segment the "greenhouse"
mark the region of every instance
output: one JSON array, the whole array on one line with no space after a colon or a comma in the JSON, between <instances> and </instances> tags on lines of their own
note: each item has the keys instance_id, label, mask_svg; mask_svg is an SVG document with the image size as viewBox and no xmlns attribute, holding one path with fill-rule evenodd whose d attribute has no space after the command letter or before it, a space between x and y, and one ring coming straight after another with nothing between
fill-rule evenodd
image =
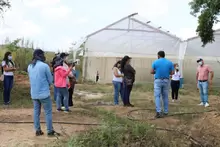
<instances>
[{"instance_id":1,"label":"greenhouse","mask_svg":"<svg viewBox=\"0 0 220 147\"><path fill-rule=\"evenodd\" d=\"M153 61L157 58L157 52L160 50L164 50L167 58L176 63L179 63L185 83L186 84L190 84L195 83L195 76L197 64L196 61L198 57L204 58L205 62L209 64L213 67L216 74L215 79L218 76L216 70L220 65L218 62L218 58L220 55L220 50L217 48L220 46L218 29L215 33L215 37L216 41L214 43L210 44L203 48L199 37L194 37L184 41L175 35L164 29L160 26L154 26L151 21L146 20L140 16L136 12L119 20L87 36L84 46L84 52L83 77L88 80L94 80L97 72L100 74L100 83L110 83L112 79L112 68L115 62L120 59L125 55L128 55L132 57L132 64L136 70L136 82L153 82L153 77L150 73L151 65ZM218 85L218 80L213 80L215 85Z\"/></svg>"}]
</instances>

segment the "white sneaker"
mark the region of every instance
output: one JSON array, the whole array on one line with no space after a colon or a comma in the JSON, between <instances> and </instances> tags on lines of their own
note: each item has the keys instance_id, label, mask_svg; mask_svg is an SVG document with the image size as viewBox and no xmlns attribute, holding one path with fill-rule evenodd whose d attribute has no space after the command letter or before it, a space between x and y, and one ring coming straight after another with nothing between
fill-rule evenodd
<instances>
[{"instance_id":1,"label":"white sneaker","mask_svg":"<svg viewBox=\"0 0 220 147\"><path fill-rule=\"evenodd\" d=\"M65 109L65 107L60 107L62 108L60 109L64 111Z\"/></svg>"},{"instance_id":2,"label":"white sneaker","mask_svg":"<svg viewBox=\"0 0 220 147\"><path fill-rule=\"evenodd\" d=\"M209 104L207 103L206 102L205 107L209 107Z\"/></svg>"},{"instance_id":3,"label":"white sneaker","mask_svg":"<svg viewBox=\"0 0 220 147\"><path fill-rule=\"evenodd\" d=\"M174 100L171 101L174 102Z\"/></svg>"},{"instance_id":4,"label":"white sneaker","mask_svg":"<svg viewBox=\"0 0 220 147\"><path fill-rule=\"evenodd\" d=\"M197 105L202 106L204 105L202 101L200 104Z\"/></svg>"}]
</instances>

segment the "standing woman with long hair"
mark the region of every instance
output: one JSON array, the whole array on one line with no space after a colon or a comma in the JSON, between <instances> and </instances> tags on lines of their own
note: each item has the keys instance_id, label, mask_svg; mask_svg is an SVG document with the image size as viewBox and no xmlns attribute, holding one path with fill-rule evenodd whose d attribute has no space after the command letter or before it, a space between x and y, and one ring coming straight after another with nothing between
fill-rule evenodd
<instances>
[{"instance_id":1,"label":"standing woman with long hair","mask_svg":"<svg viewBox=\"0 0 220 147\"><path fill-rule=\"evenodd\" d=\"M121 61L117 61L119 62L116 62L113 68L113 80L112 80L114 88L114 104L117 105L119 104L119 99L118 101L119 97L119 92L120 94L123 102L124 104L124 101L122 95L122 89L121 85L122 87L123 78L121 77L125 76L121 73L120 68Z\"/></svg>"},{"instance_id":2,"label":"standing woman with long hair","mask_svg":"<svg viewBox=\"0 0 220 147\"><path fill-rule=\"evenodd\" d=\"M10 99L11 101L10 96L11 90L13 86L14 74L15 69L16 71L15 64L12 60L12 56L11 52L6 52L4 56L4 58L2 62L3 71L4 79L3 85L4 87L3 95L4 99L4 105L9 105L10 103Z\"/></svg>"},{"instance_id":3,"label":"standing woman with long hair","mask_svg":"<svg viewBox=\"0 0 220 147\"><path fill-rule=\"evenodd\" d=\"M171 93L172 97L172 101L175 102L173 101L178 100L178 94L180 85L180 81L181 75L179 71L179 67L177 63L175 64L174 65L175 71L173 75L172 74L171 85L172 92Z\"/></svg>"},{"instance_id":4,"label":"standing woman with long hair","mask_svg":"<svg viewBox=\"0 0 220 147\"><path fill-rule=\"evenodd\" d=\"M128 56L124 56L124 57L121 61L121 70L124 75L123 82L123 90L122 90L123 92L124 106L130 107L134 107L135 106L130 103L130 94L132 90L133 86L134 81L135 83L135 76L136 72L134 68L130 65L131 59L132 58Z\"/></svg>"}]
</instances>

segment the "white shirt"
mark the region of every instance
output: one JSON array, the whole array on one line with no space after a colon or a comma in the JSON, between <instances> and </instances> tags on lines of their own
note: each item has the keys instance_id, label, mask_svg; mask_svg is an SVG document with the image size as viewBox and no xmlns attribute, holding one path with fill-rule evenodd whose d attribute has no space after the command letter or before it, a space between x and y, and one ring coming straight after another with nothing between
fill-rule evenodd
<instances>
[{"instance_id":1,"label":"white shirt","mask_svg":"<svg viewBox=\"0 0 220 147\"><path fill-rule=\"evenodd\" d=\"M6 63L6 62L7 61L2 61L2 67L4 67L6 65L7 67L13 67L13 66L9 61L7 66ZM14 74L12 71L8 72L4 71L3 74L9 76L13 76Z\"/></svg>"},{"instance_id":2,"label":"white shirt","mask_svg":"<svg viewBox=\"0 0 220 147\"><path fill-rule=\"evenodd\" d=\"M123 81L122 77L116 77L114 73L114 69L113 71L113 81L120 82L122 83L122 79ZM121 72L118 68L117 70L119 75L121 75Z\"/></svg>"},{"instance_id":3,"label":"white shirt","mask_svg":"<svg viewBox=\"0 0 220 147\"><path fill-rule=\"evenodd\" d=\"M69 77L73 76L72 72L70 72L66 79L68 85L69 81ZM69 67L64 61L63 66L68 72Z\"/></svg>"},{"instance_id":4,"label":"white shirt","mask_svg":"<svg viewBox=\"0 0 220 147\"><path fill-rule=\"evenodd\" d=\"M177 81L179 81L181 76L180 72L179 71L177 72L176 70L175 72L172 76L172 80Z\"/></svg>"}]
</instances>

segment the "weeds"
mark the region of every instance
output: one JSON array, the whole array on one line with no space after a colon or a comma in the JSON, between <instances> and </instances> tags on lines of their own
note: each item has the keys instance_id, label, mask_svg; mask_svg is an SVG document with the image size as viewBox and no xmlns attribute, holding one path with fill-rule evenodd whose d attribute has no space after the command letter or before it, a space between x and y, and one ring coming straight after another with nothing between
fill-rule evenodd
<instances>
[{"instance_id":1,"label":"weeds","mask_svg":"<svg viewBox=\"0 0 220 147\"><path fill-rule=\"evenodd\" d=\"M145 123L133 122L127 119L117 117L114 113L107 112L101 109L94 109L91 111L93 111L99 114L102 119L104 123L104 125L98 128L91 130L88 132L84 133L72 138L68 141L67 146L72 147L144 147L148 146L153 147L161 147L178 146L177 142L171 142L169 141L175 139L175 137L165 137L167 136L167 132L158 132L152 127L148 124Z\"/></svg>"},{"instance_id":2,"label":"weeds","mask_svg":"<svg viewBox=\"0 0 220 147\"><path fill-rule=\"evenodd\" d=\"M28 108L32 106L32 102L30 94L30 88L25 86L19 85L17 85L15 84L12 89L11 94L11 103L13 108ZM1 81L0 84L0 103L3 104L3 86Z\"/></svg>"}]
</instances>

